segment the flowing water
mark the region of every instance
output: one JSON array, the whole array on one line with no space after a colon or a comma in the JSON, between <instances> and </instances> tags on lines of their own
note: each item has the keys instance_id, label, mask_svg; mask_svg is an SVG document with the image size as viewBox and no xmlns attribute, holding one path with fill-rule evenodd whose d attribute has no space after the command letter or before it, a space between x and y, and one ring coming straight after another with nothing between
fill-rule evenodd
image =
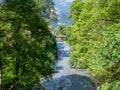
<instances>
[{"instance_id":1,"label":"flowing water","mask_svg":"<svg viewBox=\"0 0 120 90\"><path fill-rule=\"evenodd\" d=\"M58 50L58 58L59 59L55 60L55 73L52 74L52 78L51 80L47 82L48 81L44 82L41 82L42 86L46 89L44 90L97 90L94 88L95 86L94 82L90 79L90 77L88 73L85 69L81 69L77 70L70 67L68 63L68 61L70 57L70 46L64 42L60 41L56 41Z\"/></svg>"}]
</instances>

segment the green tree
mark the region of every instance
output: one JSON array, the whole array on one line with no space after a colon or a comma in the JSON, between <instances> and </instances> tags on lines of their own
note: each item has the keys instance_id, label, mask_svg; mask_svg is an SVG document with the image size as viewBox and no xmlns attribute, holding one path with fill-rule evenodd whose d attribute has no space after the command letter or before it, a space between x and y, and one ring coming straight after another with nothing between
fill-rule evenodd
<instances>
[{"instance_id":1,"label":"green tree","mask_svg":"<svg viewBox=\"0 0 120 90\"><path fill-rule=\"evenodd\" d=\"M2 4L1 2L0 19L1 17L0 25L1 39L0 37L1 42L0 46L1 50L2 70L2 89L5 90L12 90L13 88L16 90L28 90L32 89L33 84L41 77L46 77L52 73L53 69L53 62L55 58L55 56L56 50L54 37L53 37L48 29L48 25L43 18L41 13L40 11L42 7L40 8L41 5L36 4L36 1L32 0L16 0L8 1L10 0L5 0Z\"/></svg>"},{"instance_id":2,"label":"green tree","mask_svg":"<svg viewBox=\"0 0 120 90\"><path fill-rule=\"evenodd\" d=\"M120 7L120 1L118 0L75 0L72 5L70 9L71 13L70 15L73 19L73 23L72 27L70 31L71 31L70 39L71 40L70 43L72 46L72 52L70 62L70 64L75 66L77 68L86 68L90 70L92 75L96 82L99 87L97 88L100 90L108 90L108 89L112 90L116 90L120 88L120 81L119 83L120 77L119 79L120 71L118 68L120 63L120 59L119 55L120 49L119 50L120 41L119 37L120 35L119 31L120 25L120 11L119 13ZM113 70L114 68L114 72Z\"/></svg>"}]
</instances>

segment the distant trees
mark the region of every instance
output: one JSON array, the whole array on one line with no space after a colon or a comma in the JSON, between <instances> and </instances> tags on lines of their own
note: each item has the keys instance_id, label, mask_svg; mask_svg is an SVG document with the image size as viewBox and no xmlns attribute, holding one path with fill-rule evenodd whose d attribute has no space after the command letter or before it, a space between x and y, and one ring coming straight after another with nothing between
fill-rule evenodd
<instances>
[{"instance_id":1,"label":"distant trees","mask_svg":"<svg viewBox=\"0 0 120 90\"><path fill-rule=\"evenodd\" d=\"M53 67L53 62L55 58L56 50L54 37L53 37L48 29L48 25L45 21L45 18L43 18L42 13L44 8L43 4L47 2L40 0L4 0L0 5L0 19L1 17L0 26L0 39L1 61L0 61L2 65L1 71L2 77L2 90L12 90L14 87L14 90L31 90L33 85L39 78L43 76L46 77L51 74L54 68ZM37 1L41 2L43 3L37 3L39 2Z\"/></svg>"},{"instance_id":2,"label":"distant trees","mask_svg":"<svg viewBox=\"0 0 120 90\"><path fill-rule=\"evenodd\" d=\"M98 90L118 90L120 87L120 68L119 70L120 64L120 11L120 0L74 0L74 1L72 4L70 9L71 13L69 17L71 17L73 20L73 25L71 25L71 30L67 30L68 33L70 34L68 38L69 43L72 45L72 51L71 55L70 64L75 66L77 68L85 68L89 69L92 75L98 86Z\"/></svg>"},{"instance_id":3,"label":"distant trees","mask_svg":"<svg viewBox=\"0 0 120 90\"><path fill-rule=\"evenodd\" d=\"M41 4L45 7L42 9L42 16L46 18L46 21L52 23L50 22L54 22L54 23L58 22L58 18L56 12L55 14L55 10L53 0L38 0L41 1L45 4ZM40 2L39 1L39 3L40 3Z\"/></svg>"}]
</instances>

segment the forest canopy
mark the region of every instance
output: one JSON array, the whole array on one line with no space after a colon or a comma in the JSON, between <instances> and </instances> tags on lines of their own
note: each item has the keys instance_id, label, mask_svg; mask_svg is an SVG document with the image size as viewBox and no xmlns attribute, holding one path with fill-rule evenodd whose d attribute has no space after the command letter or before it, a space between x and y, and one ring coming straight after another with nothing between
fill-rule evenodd
<instances>
[{"instance_id":1,"label":"forest canopy","mask_svg":"<svg viewBox=\"0 0 120 90\"><path fill-rule=\"evenodd\" d=\"M13 90L14 87L14 90L31 90L34 84L38 81L40 77L46 77L50 75L53 71L53 66L56 53L56 49L55 40L53 36L51 34L48 28L48 24L45 19L51 18L44 16L45 13L49 15L53 14L49 11L47 11L47 4L50 10L53 6L54 5L52 0L3 0L0 4L0 40L1 60L0 62L2 66L0 69L1 69L2 79L2 90Z\"/></svg>"},{"instance_id":2,"label":"forest canopy","mask_svg":"<svg viewBox=\"0 0 120 90\"><path fill-rule=\"evenodd\" d=\"M96 83L98 87L97 89L100 90L118 90L120 87L120 68L119 70L120 64L120 0L74 0L70 8L70 13L69 18L72 18L73 22L74 23L70 26L61 26L58 28L60 33L62 32L67 38L67 40L72 47L71 52L71 57L69 61L70 65L73 67L77 68L81 68L88 69L91 73L92 76Z\"/></svg>"},{"instance_id":3,"label":"forest canopy","mask_svg":"<svg viewBox=\"0 0 120 90\"><path fill-rule=\"evenodd\" d=\"M54 68L54 63L56 52L57 52L56 47L54 36L53 37L48 28L49 22L53 21L57 21L56 16L54 12L54 5L53 0L1 0L0 5L0 20L1 18L0 25L0 45L1 55L0 68L2 76L2 90L12 90L14 87L14 90L31 90L34 84L38 81L40 77L48 77L53 72ZM57 28L58 29L57 34L61 33L62 35L66 35L66 40L71 46L71 55L69 63L72 67L79 69L88 69L92 77L96 84L98 90L119 90L120 86L120 68L119 70L120 64L120 0L74 0L70 8L70 14L69 16L72 20L72 24L68 26L62 25Z\"/></svg>"}]
</instances>

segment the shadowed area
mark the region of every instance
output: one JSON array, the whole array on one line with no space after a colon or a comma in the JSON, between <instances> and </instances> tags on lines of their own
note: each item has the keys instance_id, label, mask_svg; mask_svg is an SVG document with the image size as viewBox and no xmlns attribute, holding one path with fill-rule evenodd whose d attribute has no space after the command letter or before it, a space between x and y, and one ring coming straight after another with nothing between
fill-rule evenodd
<instances>
[{"instance_id":1,"label":"shadowed area","mask_svg":"<svg viewBox=\"0 0 120 90\"><path fill-rule=\"evenodd\" d=\"M69 76L71 76L71 83L72 81L71 89L69 90L96 90L95 84L91 79L90 77L77 75L75 74Z\"/></svg>"},{"instance_id":2,"label":"shadowed area","mask_svg":"<svg viewBox=\"0 0 120 90\"><path fill-rule=\"evenodd\" d=\"M61 76L60 78L56 78L51 80L48 82L44 82L44 85L43 85L45 88L45 90L96 90L96 88L95 84L91 78L87 76L83 76L75 74L71 75Z\"/></svg>"}]
</instances>

